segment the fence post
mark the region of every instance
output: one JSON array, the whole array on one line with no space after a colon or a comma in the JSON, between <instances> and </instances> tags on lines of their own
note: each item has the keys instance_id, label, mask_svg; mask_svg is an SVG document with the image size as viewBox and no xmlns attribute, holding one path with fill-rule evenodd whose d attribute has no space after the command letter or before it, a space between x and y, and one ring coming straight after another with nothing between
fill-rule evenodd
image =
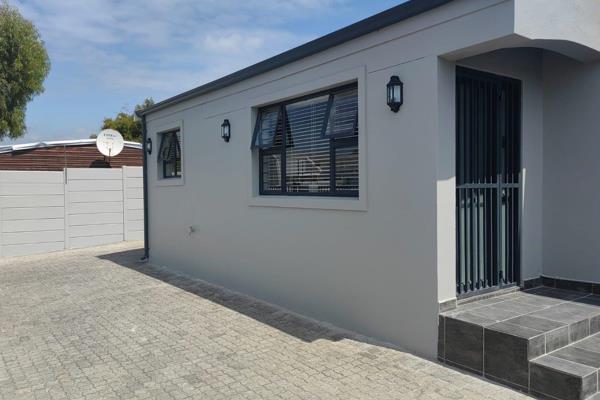
<instances>
[{"instance_id":1,"label":"fence post","mask_svg":"<svg viewBox=\"0 0 600 400\"><path fill-rule=\"evenodd\" d=\"M0 259L2 256L2 252L3 244L2 246L3 232L2 216L3 212L3 203L2 196L0 196ZM2 183L3 177L1 171L0 172L0 184Z\"/></svg>"},{"instance_id":2,"label":"fence post","mask_svg":"<svg viewBox=\"0 0 600 400\"><path fill-rule=\"evenodd\" d=\"M69 238L69 207L70 201L69 201L68 178L68 168L63 168L63 186L64 208L64 249L70 249Z\"/></svg>"},{"instance_id":3,"label":"fence post","mask_svg":"<svg viewBox=\"0 0 600 400\"><path fill-rule=\"evenodd\" d=\"M127 225L128 218L127 211L127 166L123 166L122 168L123 194L123 240L126 241L128 240L127 234L128 230Z\"/></svg>"}]
</instances>

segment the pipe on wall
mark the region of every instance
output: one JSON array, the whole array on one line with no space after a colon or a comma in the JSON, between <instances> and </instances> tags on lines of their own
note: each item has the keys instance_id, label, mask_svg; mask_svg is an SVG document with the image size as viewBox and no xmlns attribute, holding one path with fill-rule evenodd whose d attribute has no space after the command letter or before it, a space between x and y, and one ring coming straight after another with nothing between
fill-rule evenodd
<instances>
[{"instance_id":1,"label":"pipe on wall","mask_svg":"<svg viewBox=\"0 0 600 400\"><path fill-rule=\"evenodd\" d=\"M145 147L147 136L146 119L146 115L141 115L142 133L143 161L143 192L144 214L144 253L143 260L149 260L149 229L148 206L148 191L147 162L148 154Z\"/></svg>"}]
</instances>

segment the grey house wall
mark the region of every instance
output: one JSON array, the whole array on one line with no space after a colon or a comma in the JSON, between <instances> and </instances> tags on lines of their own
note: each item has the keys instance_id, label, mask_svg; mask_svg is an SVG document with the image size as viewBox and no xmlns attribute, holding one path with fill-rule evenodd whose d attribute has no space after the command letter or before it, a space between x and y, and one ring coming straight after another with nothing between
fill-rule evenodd
<instances>
[{"instance_id":1,"label":"grey house wall","mask_svg":"<svg viewBox=\"0 0 600 400\"><path fill-rule=\"evenodd\" d=\"M544 113L544 180L543 184L544 204L544 275L555 277L600 282L600 62L583 64L559 55L549 53L544 55Z\"/></svg>"},{"instance_id":2,"label":"grey house wall","mask_svg":"<svg viewBox=\"0 0 600 400\"><path fill-rule=\"evenodd\" d=\"M541 51L512 50L475 59L465 58L506 47L530 46L563 51L575 57L589 57L593 50L554 41L538 41L548 34L545 24L524 24L523 15L534 15L540 1L457 0L439 8L241 82L147 114L148 137L158 144L160 131L181 128L183 148L183 179L159 180L156 150L148 158L148 189L149 245L151 262L214 282L300 312L404 347L433 358L436 352L438 302L456 297L455 267L454 138L454 66L459 62L524 80L524 212L523 241L524 277L537 276L542 270L542 210L540 204L543 191L543 83ZM259 106L349 82L358 81L359 93L360 198L356 199L265 197L258 196L257 156L249 149L256 110ZM398 75L404 83L405 102L397 115L385 105L385 86L391 75ZM220 126L225 118L231 122L232 140L225 144L220 137ZM569 39L600 45L597 39L574 29ZM588 22L589 16L578 10L570 26ZM551 0L553 13L566 3Z\"/></svg>"},{"instance_id":3,"label":"grey house wall","mask_svg":"<svg viewBox=\"0 0 600 400\"><path fill-rule=\"evenodd\" d=\"M438 74L443 62L436 56L470 44L473 38L463 26L482 27L483 36L494 37L512 31L512 4L496 1L478 1L473 12L474 2L459 1L436 12L423 15L257 77L147 116L148 134L158 144L158 131L181 126L183 134L183 181L180 186L158 180L156 151L149 158L150 261L268 300L304 314L395 343L430 357L435 357L438 299L456 295L452 271L438 293L438 260L442 269L454 268L451 243L437 253L438 214L453 215L453 202L437 203L438 181L452 182L454 172L450 163L438 169L439 134L453 136L453 127L441 127L436 106L447 107L448 102L438 96ZM360 116L361 198L357 200L285 198L260 198L256 193L256 159L249 149L255 107L339 84L358 79ZM385 86L391 75L398 75L405 83L405 103L396 115L385 105ZM225 144L219 137L220 125L226 117L232 125L232 142ZM447 37L453 40L430 40ZM190 235L190 225L196 230Z\"/></svg>"}]
</instances>

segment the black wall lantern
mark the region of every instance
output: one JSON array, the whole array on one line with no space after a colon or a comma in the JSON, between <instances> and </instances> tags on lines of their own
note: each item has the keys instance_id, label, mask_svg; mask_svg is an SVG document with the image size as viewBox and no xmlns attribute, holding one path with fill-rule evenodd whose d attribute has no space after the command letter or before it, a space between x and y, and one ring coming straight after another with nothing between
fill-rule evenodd
<instances>
[{"instance_id":1,"label":"black wall lantern","mask_svg":"<svg viewBox=\"0 0 600 400\"><path fill-rule=\"evenodd\" d=\"M225 119L222 124L221 127L221 135L222 139L226 142L229 142L231 135L231 127L228 119Z\"/></svg>"},{"instance_id":2,"label":"black wall lantern","mask_svg":"<svg viewBox=\"0 0 600 400\"><path fill-rule=\"evenodd\" d=\"M403 103L403 83L398 76L391 76L391 77L387 85L387 103L390 108L393 112L398 112L400 107Z\"/></svg>"},{"instance_id":3,"label":"black wall lantern","mask_svg":"<svg viewBox=\"0 0 600 400\"><path fill-rule=\"evenodd\" d=\"M152 152L152 142L151 138L147 138L146 140L145 147L148 154L151 154Z\"/></svg>"}]
</instances>

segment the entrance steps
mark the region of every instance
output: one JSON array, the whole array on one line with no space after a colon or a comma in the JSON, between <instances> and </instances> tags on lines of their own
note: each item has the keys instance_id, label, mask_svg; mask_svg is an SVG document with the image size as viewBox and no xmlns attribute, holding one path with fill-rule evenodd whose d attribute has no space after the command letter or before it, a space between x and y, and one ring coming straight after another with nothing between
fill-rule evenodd
<instances>
[{"instance_id":1,"label":"entrance steps","mask_svg":"<svg viewBox=\"0 0 600 400\"><path fill-rule=\"evenodd\" d=\"M600 387L598 383L600 374L600 296L584 293L544 287L516 292L459 305L456 309L439 314L438 355L441 362L472 372L542 399L565 400L600 400Z\"/></svg>"}]
</instances>

